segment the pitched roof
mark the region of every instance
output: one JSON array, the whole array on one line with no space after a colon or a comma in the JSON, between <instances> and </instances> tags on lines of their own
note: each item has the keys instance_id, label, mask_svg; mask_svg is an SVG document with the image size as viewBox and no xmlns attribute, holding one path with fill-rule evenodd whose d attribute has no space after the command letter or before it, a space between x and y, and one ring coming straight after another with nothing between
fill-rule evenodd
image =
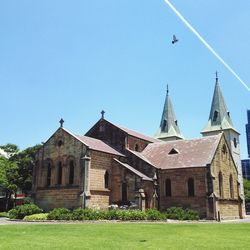
<instances>
[{"instance_id":1,"label":"pitched roof","mask_svg":"<svg viewBox=\"0 0 250 250\"><path fill-rule=\"evenodd\" d=\"M194 167L203 167L212 162L217 147L223 133L213 136L209 136L198 139L190 140L178 140L169 142L165 142L149 144L144 150L141 154L151 162L156 168L167 169L185 168Z\"/></svg>"},{"instance_id":2,"label":"pitched roof","mask_svg":"<svg viewBox=\"0 0 250 250\"><path fill-rule=\"evenodd\" d=\"M170 98L168 89L167 88L167 92L161 120L159 129L158 130L155 135L156 138L160 139L165 140L173 138L183 139L183 137L181 134L174 111L172 103Z\"/></svg>"},{"instance_id":3,"label":"pitched roof","mask_svg":"<svg viewBox=\"0 0 250 250\"><path fill-rule=\"evenodd\" d=\"M232 129L237 132L237 131L234 127L232 121L230 117L230 114L227 107L219 85L218 77L216 75L216 81L212 102L208 122L205 127L202 131L201 133L204 133L212 131L218 131L228 129Z\"/></svg>"},{"instance_id":4,"label":"pitched roof","mask_svg":"<svg viewBox=\"0 0 250 250\"><path fill-rule=\"evenodd\" d=\"M152 178L149 177L137 170L128 164L126 163L120 162L119 160L115 159L114 159L117 163L126 168L135 174L143 179L143 180L152 181Z\"/></svg>"},{"instance_id":5,"label":"pitched roof","mask_svg":"<svg viewBox=\"0 0 250 250\"><path fill-rule=\"evenodd\" d=\"M102 141L101 140L89 137L88 136L74 135L75 137L91 149L115 155L124 156L124 155L119 152Z\"/></svg>"},{"instance_id":6,"label":"pitched roof","mask_svg":"<svg viewBox=\"0 0 250 250\"><path fill-rule=\"evenodd\" d=\"M129 135L133 136L146 141L151 142L159 142L159 140L155 138L142 134L133 130L132 130L122 127L115 125L119 128L125 132Z\"/></svg>"},{"instance_id":7,"label":"pitched roof","mask_svg":"<svg viewBox=\"0 0 250 250\"><path fill-rule=\"evenodd\" d=\"M107 119L101 119L104 120L114 126L125 132L127 134L138 138L149 142L159 142L159 140L153 137L148 136L135 131L121 126L115 124L110 122L110 121L105 120Z\"/></svg>"}]
</instances>

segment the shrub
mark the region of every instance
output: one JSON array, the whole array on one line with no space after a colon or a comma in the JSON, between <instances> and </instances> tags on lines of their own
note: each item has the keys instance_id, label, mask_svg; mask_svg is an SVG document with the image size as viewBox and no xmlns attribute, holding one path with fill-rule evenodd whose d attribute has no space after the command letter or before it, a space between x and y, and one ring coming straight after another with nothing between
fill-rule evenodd
<instances>
[{"instance_id":1,"label":"shrub","mask_svg":"<svg viewBox=\"0 0 250 250\"><path fill-rule=\"evenodd\" d=\"M28 215L23 218L24 221L37 221L44 220L48 220L48 213L42 213L38 214Z\"/></svg>"},{"instance_id":2,"label":"shrub","mask_svg":"<svg viewBox=\"0 0 250 250\"><path fill-rule=\"evenodd\" d=\"M117 219L120 220L126 221L131 220L145 220L147 218L146 213L139 210L116 210L117 215Z\"/></svg>"},{"instance_id":3,"label":"shrub","mask_svg":"<svg viewBox=\"0 0 250 250\"><path fill-rule=\"evenodd\" d=\"M184 209L181 207L172 207L166 210L166 216L168 219L185 220L198 220L199 218L198 212L194 210L190 209Z\"/></svg>"},{"instance_id":4,"label":"shrub","mask_svg":"<svg viewBox=\"0 0 250 250\"><path fill-rule=\"evenodd\" d=\"M147 220L164 220L166 219L166 215L155 209L150 209L146 210L146 212Z\"/></svg>"},{"instance_id":5,"label":"shrub","mask_svg":"<svg viewBox=\"0 0 250 250\"><path fill-rule=\"evenodd\" d=\"M6 212L0 212L0 217L9 217L8 213Z\"/></svg>"},{"instance_id":6,"label":"shrub","mask_svg":"<svg viewBox=\"0 0 250 250\"><path fill-rule=\"evenodd\" d=\"M38 205L32 204L26 204L18 206L17 206L9 211L9 218L12 219L23 219L26 215L30 215L40 213L42 212L42 209L37 206Z\"/></svg>"},{"instance_id":7,"label":"shrub","mask_svg":"<svg viewBox=\"0 0 250 250\"><path fill-rule=\"evenodd\" d=\"M198 220L200 219L199 216L198 212L194 210L190 209L186 209L185 211L185 215L184 219L187 220Z\"/></svg>"},{"instance_id":8,"label":"shrub","mask_svg":"<svg viewBox=\"0 0 250 250\"><path fill-rule=\"evenodd\" d=\"M63 208L56 208L54 209L48 213L48 220L70 220L72 217L72 213L69 209Z\"/></svg>"},{"instance_id":9,"label":"shrub","mask_svg":"<svg viewBox=\"0 0 250 250\"><path fill-rule=\"evenodd\" d=\"M72 220L95 220L104 219L105 217L105 213L104 211L100 211L91 209L85 209L79 208L75 210L74 210L72 214Z\"/></svg>"}]
</instances>

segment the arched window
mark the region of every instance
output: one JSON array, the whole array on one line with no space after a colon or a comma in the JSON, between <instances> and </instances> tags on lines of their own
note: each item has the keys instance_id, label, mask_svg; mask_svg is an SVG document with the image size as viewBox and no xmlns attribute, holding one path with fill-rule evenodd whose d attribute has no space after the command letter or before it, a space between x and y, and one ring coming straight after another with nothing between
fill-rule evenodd
<instances>
[{"instance_id":1,"label":"arched window","mask_svg":"<svg viewBox=\"0 0 250 250\"><path fill-rule=\"evenodd\" d=\"M50 186L51 184L51 165L52 164L48 163L47 170L47 186Z\"/></svg>"},{"instance_id":2,"label":"arched window","mask_svg":"<svg viewBox=\"0 0 250 250\"><path fill-rule=\"evenodd\" d=\"M165 118L163 122L162 130L165 131L167 126L167 120Z\"/></svg>"},{"instance_id":3,"label":"arched window","mask_svg":"<svg viewBox=\"0 0 250 250\"><path fill-rule=\"evenodd\" d=\"M237 139L235 137L233 140L234 147L237 148Z\"/></svg>"},{"instance_id":4,"label":"arched window","mask_svg":"<svg viewBox=\"0 0 250 250\"><path fill-rule=\"evenodd\" d=\"M219 172L219 177L218 175L219 183L219 193L220 197L223 197L223 177L221 172Z\"/></svg>"},{"instance_id":5,"label":"arched window","mask_svg":"<svg viewBox=\"0 0 250 250\"><path fill-rule=\"evenodd\" d=\"M188 181L188 196L193 197L194 195L194 179L193 178L189 178Z\"/></svg>"},{"instance_id":6,"label":"arched window","mask_svg":"<svg viewBox=\"0 0 250 250\"><path fill-rule=\"evenodd\" d=\"M109 173L110 172L106 171L104 177L104 186L105 188L109 188Z\"/></svg>"},{"instance_id":7,"label":"arched window","mask_svg":"<svg viewBox=\"0 0 250 250\"><path fill-rule=\"evenodd\" d=\"M230 193L230 198L233 198L234 196L233 180L232 174L231 173L229 179Z\"/></svg>"},{"instance_id":8,"label":"arched window","mask_svg":"<svg viewBox=\"0 0 250 250\"><path fill-rule=\"evenodd\" d=\"M137 151L138 153L139 149L139 145L137 144L135 144L135 151Z\"/></svg>"},{"instance_id":9,"label":"arched window","mask_svg":"<svg viewBox=\"0 0 250 250\"><path fill-rule=\"evenodd\" d=\"M58 164L58 173L57 178L58 176L57 183L59 185L63 184L62 183L62 164L60 161Z\"/></svg>"},{"instance_id":10,"label":"arched window","mask_svg":"<svg viewBox=\"0 0 250 250\"><path fill-rule=\"evenodd\" d=\"M217 122L216 121L218 117L218 111L215 110L213 116L213 122Z\"/></svg>"},{"instance_id":11,"label":"arched window","mask_svg":"<svg viewBox=\"0 0 250 250\"><path fill-rule=\"evenodd\" d=\"M225 154L227 153L227 149L225 144L223 144L222 149L222 153Z\"/></svg>"},{"instance_id":12,"label":"arched window","mask_svg":"<svg viewBox=\"0 0 250 250\"><path fill-rule=\"evenodd\" d=\"M74 161L72 160L70 161L69 172L69 183L71 186L74 182Z\"/></svg>"},{"instance_id":13,"label":"arched window","mask_svg":"<svg viewBox=\"0 0 250 250\"><path fill-rule=\"evenodd\" d=\"M165 184L165 192L167 197L171 197L171 180L170 179L166 179Z\"/></svg>"}]
</instances>

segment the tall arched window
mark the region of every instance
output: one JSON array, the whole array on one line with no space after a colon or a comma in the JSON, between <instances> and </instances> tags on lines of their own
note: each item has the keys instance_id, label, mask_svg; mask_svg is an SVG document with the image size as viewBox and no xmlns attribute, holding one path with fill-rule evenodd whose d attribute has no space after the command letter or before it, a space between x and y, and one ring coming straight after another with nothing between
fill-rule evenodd
<instances>
[{"instance_id":1,"label":"tall arched window","mask_svg":"<svg viewBox=\"0 0 250 250\"><path fill-rule=\"evenodd\" d=\"M189 178L188 181L188 196L192 197L193 195L194 197L194 179L193 178Z\"/></svg>"},{"instance_id":2,"label":"tall arched window","mask_svg":"<svg viewBox=\"0 0 250 250\"><path fill-rule=\"evenodd\" d=\"M135 144L135 151L137 151L138 153L139 149L139 145L137 144Z\"/></svg>"},{"instance_id":3,"label":"tall arched window","mask_svg":"<svg viewBox=\"0 0 250 250\"><path fill-rule=\"evenodd\" d=\"M165 184L165 192L167 197L171 197L171 180L170 179L166 179Z\"/></svg>"},{"instance_id":4,"label":"tall arched window","mask_svg":"<svg viewBox=\"0 0 250 250\"><path fill-rule=\"evenodd\" d=\"M230 198L233 198L234 196L233 180L232 174L231 173L229 179L230 193Z\"/></svg>"},{"instance_id":5,"label":"tall arched window","mask_svg":"<svg viewBox=\"0 0 250 250\"><path fill-rule=\"evenodd\" d=\"M219 193L220 197L223 197L223 177L221 172L219 172L219 177L218 175L219 183Z\"/></svg>"},{"instance_id":6,"label":"tall arched window","mask_svg":"<svg viewBox=\"0 0 250 250\"><path fill-rule=\"evenodd\" d=\"M104 186L105 188L109 188L109 173L110 172L106 171L104 177Z\"/></svg>"},{"instance_id":7,"label":"tall arched window","mask_svg":"<svg viewBox=\"0 0 250 250\"><path fill-rule=\"evenodd\" d=\"M47 186L50 186L51 184L51 165L52 164L48 163L47 170Z\"/></svg>"},{"instance_id":8,"label":"tall arched window","mask_svg":"<svg viewBox=\"0 0 250 250\"><path fill-rule=\"evenodd\" d=\"M70 161L69 172L69 183L71 186L74 182L74 161L72 160Z\"/></svg>"},{"instance_id":9,"label":"tall arched window","mask_svg":"<svg viewBox=\"0 0 250 250\"><path fill-rule=\"evenodd\" d=\"M217 122L216 121L218 117L218 113L219 115L218 111L215 110L213 116L213 122Z\"/></svg>"},{"instance_id":10,"label":"tall arched window","mask_svg":"<svg viewBox=\"0 0 250 250\"><path fill-rule=\"evenodd\" d=\"M57 184L60 185L62 184L62 164L60 161L58 164L58 173L57 177L58 175Z\"/></svg>"}]
</instances>

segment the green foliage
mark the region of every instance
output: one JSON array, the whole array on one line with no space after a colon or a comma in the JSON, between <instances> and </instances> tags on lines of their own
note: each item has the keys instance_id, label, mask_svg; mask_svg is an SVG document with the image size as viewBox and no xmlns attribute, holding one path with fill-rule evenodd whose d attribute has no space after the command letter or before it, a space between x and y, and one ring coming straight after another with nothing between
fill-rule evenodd
<instances>
[{"instance_id":1,"label":"green foliage","mask_svg":"<svg viewBox=\"0 0 250 250\"><path fill-rule=\"evenodd\" d=\"M0 217L9 217L8 213L6 212L0 212Z\"/></svg>"},{"instance_id":2,"label":"green foliage","mask_svg":"<svg viewBox=\"0 0 250 250\"><path fill-rule=\"evenodd\" d=\"M150 209L146 210L146 212L147 220L164 220L166 219L166 215L155 209Z\"/></svg>"},{"instance_id":3,"label":"green foliage","mask_svg":"<svg viewBox=\"0 0 250 250\"><path fill-rule=\"evenodd\" d=\"M37 214L34 214L25 216L23 219L25 221L35 221L48 220L48 213L41 213Z\"/></svg>"},{"instance_id":4,"label":"green foliage","mask_svg":"<svg viewBox=\"0 0 250 250\"><path fill-rule=\"evenodd\" d=\"M22 219L27 215L37 214L42 212L42 209L37 206L38 205L32 204L25 204L23 205L17 206L9 211L9 218L12 219Z\"/></svg>"},{"instance_id":5,"label":"green foliage","mask_svg":"<svg viewBox=\"0 0 250 250\"><path fill-rule=\"evenodd\" d=\"M194 211L196 210L188 209L184 209L181 207L172 207L166 210L166 218L170 219L179 220L198 220L199 218L198 212Z\"/></svg>"},{"instance_id":6,"label":"green foliage","mask_svg":"<svg viewBox=\"0 0 250 250\"><path fill-rule=\"evenodd\" d=\"M145 212L138 210L118 210L118 214L119 220L127 221L130 220L146 220L147 218L147 216Z\"/></svg>"},{"instance_id":7,"label":"green foliage","mask_svg":"<svg viewBox=\"0 0 250 250\"><path fill-rule=\"evenodd\" d=\"M18 168L16 182L17 186L25 192L30 191L32 186L32 175L33 169L35 165L35 158L36 154L41 147L41 145L36 145L32 147L30 147L11 156L9 160L12 162L15 162Z\"/></svg>"},{"instance_id":8,"label":"green foliage","mask_svg":"<svg viewBox=\"0 0 250 250\"><path fill-rule=\"evenodd\" d=\"M48 213L48 220L71 220L72 214L72 213L69 209L63 208L56 208L54 209Z\"/></svg>"},{"instance_id":9,"label":"green foliage","mask_svg":"<svg viewBox=\"0 0 250 250\"><path fill-rule=\"evenodd\" d=\"M105 217L105 211L99 211L91 209L82 209L81 208L74 210L72 213L72 220L97 220L104 219Z\"/></svg>"},{"instance_id":10,"label":"green foliage","mask_svg":"<svg viewBox=\"0 0 250 250\"><path fill-rule=\"evenodd\" d=\"M30 192L32 185L32 176L33 168L35 164L35 156L38 150L40 149L41 145L37 145L33 147L30 147L20 152L17 145L11 144L1 145L0 147L8 154L9 158L6 158L0 155L0 188L6 192L6 200L5 209L8 210L10 198L12 194L16 195L15 194L18 189L22 190L25 193Z\"/></svg>"},{"instance_id":11,"label":"green foliage","mask_svg":"<svg viewBox=\"0 0 250 250\"><path fill-rule=\"evenodd\" d=\"M9 157L13 156L14 154L18 153L19 149L17 145L9 143L5 145L0 145L0 148L6 152Z\"/></svg>"},{"instance_id":12,"label":"green foliage","mask_svg":"<svg viewBox=\"0 0 250 250\"><path fill-rule=\"evenodd\" d=\"M250 203L250 180L244 179L243 178L244 191L245 201L246 203Z\"/></svg>"},{"instance_id":13,"label":"green foliage","mask_svg":"<svg viewBox=\"0 0 250 250\"><path fill-rule=\"evenodd\" d=\"M162 220L166 219L165 215L156 210L151 209L146 212L145 212L138 210L117 210L101 211L90 209L84 209L80 208L76 209L72 212L70 210L63 208L56 208L49 213L48 218L50 220L120 220L124 221L135 220Z\"/></svg>"}]
</instances>

